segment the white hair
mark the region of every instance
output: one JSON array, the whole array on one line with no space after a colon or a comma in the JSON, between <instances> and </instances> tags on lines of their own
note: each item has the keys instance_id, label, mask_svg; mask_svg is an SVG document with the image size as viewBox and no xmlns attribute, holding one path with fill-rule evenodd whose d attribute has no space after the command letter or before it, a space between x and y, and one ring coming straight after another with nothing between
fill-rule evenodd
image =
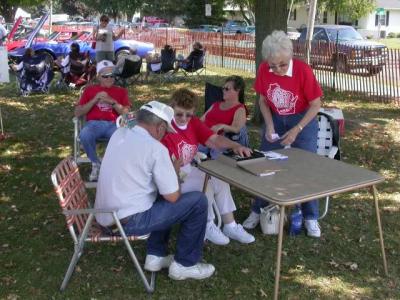
<instances>
[{"instance_id":1,"label":"white hair","mask_svg":"<svg viewBox=\"0 0 400 300\"><path fill-rule=\"evenodd\" d=\"M282 54L291 57L293 56L293 47L292 42L284 31L275 30L269 35L265 38L262 44L262 55L265 60Z\"/></svg>"}]
</instances>

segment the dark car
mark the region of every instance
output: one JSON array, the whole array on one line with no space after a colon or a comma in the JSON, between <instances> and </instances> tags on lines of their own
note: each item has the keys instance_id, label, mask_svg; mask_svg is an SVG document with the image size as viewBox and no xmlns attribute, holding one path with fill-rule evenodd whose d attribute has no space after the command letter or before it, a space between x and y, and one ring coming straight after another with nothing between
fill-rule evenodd
<instances>
[{"instance_id":1,"label":"dark car","mask_svg":"<svg viewBox=\"0 0 400 300\"><path fill-rule=\"evenodd\" d=\"M387 56L387 46L376 42L365 40L353 27L344 25L315 25L312 41L311 60L311 64L315 66L320 65L330 66L335 67L337 71L347 73L355 69L366 69L368 73L372 75L380 72L385 65ZM306 38L307 28L303 28L298 40L300 44L305 42Z\"/></svg>"}]
</instances>

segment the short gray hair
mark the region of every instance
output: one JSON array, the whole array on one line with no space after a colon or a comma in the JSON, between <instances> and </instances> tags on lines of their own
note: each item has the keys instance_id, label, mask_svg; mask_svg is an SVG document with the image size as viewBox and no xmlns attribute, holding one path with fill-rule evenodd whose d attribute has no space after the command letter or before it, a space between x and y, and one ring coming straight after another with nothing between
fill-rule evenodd
<instances>
[{"instance_id":1,"label":"short gray hair","mask_svg":"<svg viewBox=\"0 0 400 300\"><path fill-rule=\"evenodd\" d=\"M269 35L265 38L262 44L262 54L264 61L272 57L283 54L292 57L293 55L293 46L292 42L284 31L279 31L275 30Z\"/></svg>"},{"instance_id":2,"label":"short gray hair","mask_svg":"<svg viewBox=\"0 0 400 300\"><path fill-rule=\"evenodd\" d=\"M162 123L167 123L162 119L158 117L158 116L153 113L149 111L144 109L139 109L136 115L136 118L138 123L142 123L148 125L157 126Z\"/></svg>"}]
</instances>

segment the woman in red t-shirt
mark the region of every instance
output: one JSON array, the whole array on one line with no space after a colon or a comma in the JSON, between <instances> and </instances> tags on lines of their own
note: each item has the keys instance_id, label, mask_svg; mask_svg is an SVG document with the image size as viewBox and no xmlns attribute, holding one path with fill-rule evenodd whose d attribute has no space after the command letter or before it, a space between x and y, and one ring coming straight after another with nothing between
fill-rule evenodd
<instances>
[{"instance_id":1,"label":"woman in red t-shirt","mask_svg":"<svg viewBox=\"0 0 400 300\"><path fill-rule=\"evenodd\" d=\"M261 143L261 150L266 151L279 149L289 146L316 153L317 149L317 143L318 123L316 117L321 105L322 91L310 67L301 60L293 59L293 47L291 41L284 31L275 31L263 41L262 52L265 61L260 64L254 85L256 92L260 94L259 103L261 112L265 122ZM320 237L321 232L317 221L319 216L318 201L314 200L301 205L301 212L305 220L304 224L309 236ZM256 199L249 217L244 223L245 228L253 228L259 223L260 215L260 207L265 206L265 202L260 199Z\"/></svg>"},{"instance_id":2,"label":"woman in red t-shirt","mask_svg":"<svg viewBox=\"0 0 400 300\"><path fill-rule=\"evenodd\" d=\"M175 117L172 123L177 133L167 133L161 141L168 149L173 160L181 160L180 177L182 181L181 188L182 193L193 191L202 191L204 182L205 174L197 168L191 164L198 152L198 145L203 144L210 148L226 148L231 149L242 155L250 155L250 149L247 148L220 135L216 134L210 129L198 118L193 115L198 101L196 94L187 89L179 89L173 93L171 106L174 108ZM209 182L206 194L209 201L208 217L205 238L216 244L224 245L229 243L229 238L237 240L243 243L250 243L255 241L254 237L245 231L241 225L236 223L234 217L233 213L236 209L231 193L229 184L218 179L212 177ZM223 232L215 225L212 204L214 199L221 214L224 225Z\"/></svg>"},{"instance_id":3,"label":"woman in red t-shirt","mask_svg":"<svg viewBox=\"0 0 400 300\"><path fill-rule=\"evenodd\" d=\"M216 133L223 134L245 146L249 144L246 126L247 109L244 103L244 95L245 83L242 77L238 76L230 76L225 81L223 88L223 100L214 103L201 118L204 123Z\"/></svg>"}]
</instances>

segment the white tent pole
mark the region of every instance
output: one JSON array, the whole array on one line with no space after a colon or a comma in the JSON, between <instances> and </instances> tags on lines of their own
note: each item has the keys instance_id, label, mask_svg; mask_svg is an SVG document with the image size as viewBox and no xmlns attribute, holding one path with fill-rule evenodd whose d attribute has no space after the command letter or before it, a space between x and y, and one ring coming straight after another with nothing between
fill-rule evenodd
<instances>
[{"instance_id":1,"label":"white tent pole","mask_svg":"<svg viewBox=\"0 0 400 300\"><path fill-rule=\"evenodd\" d=\"M1 133L3 137L4 135L3 122L2 118L1 107L0 109L0 119Z\"/></svg>"},{"instance_id":2,"label":"white tent pole","mask_svg":"<svg viewBox=\"0 0 400 300\"><path fill-rule=\"evenodd\" d=\"M287 27L288 25L288 24L292 10L294 0L291 0L291 2L288 14L287 21Z\"/></svg>"},{"instance_id":3,"label":"white tent pole","mask_svg":"<svg viewBox=\"0 0 400 300\"><path fill-rule=\"evenodd\" d=\"M311 41L312 39L314 28L315 15L316 15L317 0L310 0L310 5L308 17L307 28L306 43L307 41L307 56L306 54L307 63L310 64Z\"/></svg>"}]
</instances>

